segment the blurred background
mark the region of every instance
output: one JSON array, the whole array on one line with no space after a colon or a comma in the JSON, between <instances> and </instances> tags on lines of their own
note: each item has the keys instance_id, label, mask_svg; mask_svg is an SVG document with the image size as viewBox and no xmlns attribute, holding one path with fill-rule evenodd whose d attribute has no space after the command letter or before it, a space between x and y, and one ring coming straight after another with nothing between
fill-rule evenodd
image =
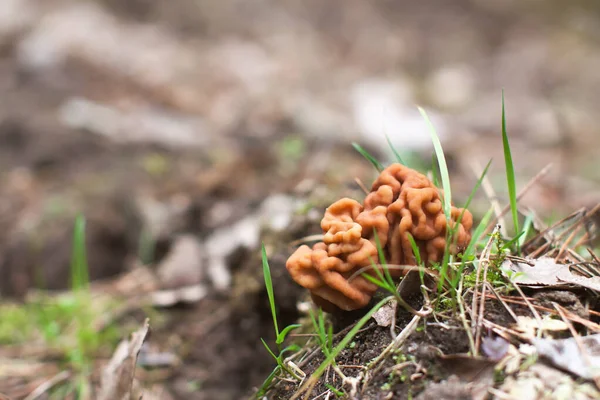
<instances>
[{"instance_id":1,"label":"blurred background","mask_svg":"<svg viewBox=\"0 0 600 400\"><path fill-rule=\"evenodd\" d=\"M547 220L600 202L600 134L597 121L600 87L600 3L592 0L433 0L428 2L339 0L203 0L1 0L0 5L0 302L29 301L40 290L69 289L73 220L80 213L86 216L87 252L90 277L101 291L131 306L111 319L119 327L151 313L154 335L146 352L172 355L164 365L151 365L139 379L164 399L241 399L261 383L273 366L259 339L274 336L260 270L259 241L267 243L283 322L292 322L298 315L295 302L304 294L287 279L283 265L295 239L318 232L319 215L325 206L341 196L362 196L354 177L369 185L376 172L350 145L354 140L385 161L393 160L385 135L401 154L426 169L431 163L431 138L416 106L426 107L447 152L456 202L464 201L482 167L493 158L490 181L502 205L506 203L501 131L501 93L504 88L508 131L520 189L550 162L554 167L521 201ZM45 372L18 375L0 363L0 390L19 398L37 386L34 376L56 374L62 367L44 362ZM40 357L25 354L9 325L0 330L0 358ZM111 355L112 346L98 347L90 358L98 361ZM490 202L482 194L473 206L476 213L486 210ZM33 335L20 337L45 347L48 342ZM87 378L92 388L98 377L92 373Z\"/></svg>"}]
</instances>

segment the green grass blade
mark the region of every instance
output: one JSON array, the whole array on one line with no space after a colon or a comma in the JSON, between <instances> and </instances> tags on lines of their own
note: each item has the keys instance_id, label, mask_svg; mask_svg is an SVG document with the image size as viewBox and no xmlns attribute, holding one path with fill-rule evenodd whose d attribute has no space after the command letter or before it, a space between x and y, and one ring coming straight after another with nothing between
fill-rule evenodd
<instances>
[{"instance_id":1,"label":"green grass blade","mask_svg":"<svg viewBox=\"0 0 600 400\"><path fill-rule=\"evenodd\" d=\"M361 275L369 281L374 284L381 288L389 291L390 289L389 285L385 281L384 279L378 279L376 278L371 275L365 273Z\"/></svg>"},{"instance_id":2,"label":"green grass blade","mask_svg":"<svg viewBox=\"0 0 600 400\"><path fill-rule=\"evenodd\" d=\"M371 319L372 315L384 305L392 299L392 297L386 297L379 302L368 312L363 316L331 352L313 373L303 384L301 390L308 387L320 378L320 377L335 360L335 359L339 354L351 341L358 332Z\"/></svg>"},{"instance_id":3,"label":"green grass blade","mask_svg":"<svg viewBox=\"0 0 600 400\"><path fill-rule=\"evenodd\" d=\"M276 340L276 342L278 345L282 344L288 334L294 329L296 329L302 326L301 324L293 324L286 327L281 331Z\"/></svg>"},{"instance_id":4,"label":"green grass blade","mask_svg":"<svg viewBox=\"0 0 600 400\"><path fill-rule=\"evenodd\" d=\"M451 207L451 189L448 169L445 157L441 143L434 127L426 112L422 107L418 107L419 111L424 119L427 125L434 147L435 152L438 162L444 195L443 197L444 201L444 210L447 220L451 217L450 213Z\"/></svg>"},{"instance_id":5,"label":"green grass blade","mask_svg":"<svg viewBox=\"0 0 600 400\"><path fill-rule=\"evenodd\" d=\"M275 303L273 291L272 278L271 279L270 268L268 262L266 251L264 244L262 244L261 250L263 271L265 284L267 292L273 320L276 337L279 337L280 333L279 332L277 320Z\"/></svg>"},{"instance_id":6,"label":"green grass blade","mask_svg":"<svg viewBox=\"0 0 600 400\"><path fill-rule=\"evenodd\" d=\"M255 399L262 399L266 394L269 389L271 384L275 377L279 372L281 367L277 366L273 370L265 380L260 387L257 392L254 398Z\"/></svg>"},{"instance_id":7,"label":"green grass blade","mask_svg":"<svg viewBox=\"0 0 600 400\"><path fill-rule=\"evenodd\" d=\"M280 360L279 359L270 348L264 340L264 339L260 338L262 339L260 339L264 346L268 352L273 358L276 362L277 361L279 365L280 364Z\"/></svg>"},{"instance_id":8,"label":"green grass blade","mask_svg":"<svg viewBox=\"0 0 600 400\"><path fill-rule=\"evenodd\" d=\"M522 232L523 233L520 237L518 242L519 248L522 248L533 226L534 215L531 213L526 216Z\"/></svg>"},{"instance_id":9,"label":"green grass blade","mask_svg":"<svg viewBox=\"0 0 600 400\"><path fill-rule=\"evenodd\" d=\"M504 95L504 91L502 91L502 136L506 173L510 205L514 226L515 234L519 234L519 227L517 203L517 198L515 179L515 174L513 161L506 128L505 106Z\"/></svg>"},{"instance_id":10,"label":"green grass blade","mask_svg":"<svg viewBox=\"0 0 600 400\"><path fill-rule=\"evenodd\" d=\"M390 286L394 287L394 281L390 274L386 259L385 258L385 254L382 246L378 236L376 228L373 228L374 238L376 245L377 250L380 263L383 270L384 277L380 278L385 279ZM372 259L371 262L376 271L380 271L379 270L376 265L373 264Z\"/></svg>"},{"instance_id":11,"label":"green grass blade","mask_svg":"<svg viewBox=\"0 0 600 400\"><path fill-rule=\"evenodd\" d=\"M398 162L404 165L407 165L402 159L400 155L393 145L388 135L386 133L385 137L387 142L395 157L397 161Z\"/></svg>"},{"instance_id":12,"label":"green grass blade","mask_svg":"<svg viewBox=\"0 0 600 400\"><path fill-rule=\"evenodd\" d=\"M416 265L421 266L422 266L422 261L420 253L420 250L415 241L412 235L409 232L408 237L408 238L410 242L413 253L415 257Z\"/></svg>"},{"instance_id":13,"label":"green grass blade","mask_svg":"<svg viewBox=\"0 0 600 400\"><path fill-rule=\"evenodd\" d=\"M89 280L87 258L85 240L85 229L86 223L84 215L78 215L75 220L73 235L71 265L71 280L72 288L75 292L81 289L87 289L89 285Z\"/></svg>"},{"instance_id":14,"label":"green grass blade","mask_svg":"<svg viewBox=\"0 0 600 400\"><path fill-rule=\"evenodd\" d=\"M379 172L383 171L384 168L382 164L377 160L361 146L357 143L353 141L352 145L356 151L357 151L373 165L378 171Z\"/></svg>"}]
</instances>

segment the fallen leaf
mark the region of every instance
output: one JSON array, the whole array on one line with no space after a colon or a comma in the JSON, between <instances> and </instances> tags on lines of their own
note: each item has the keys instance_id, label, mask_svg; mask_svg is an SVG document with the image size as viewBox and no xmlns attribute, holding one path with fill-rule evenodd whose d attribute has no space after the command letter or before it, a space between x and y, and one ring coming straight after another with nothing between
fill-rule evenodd
<instances>
[{"instance_id":1,"label":"fallen leaf","mask_svg":"<svg viewBox=\"0 0 600 400\"><path fill-rule=\"evenodd\" d=\"M388 327L391 325L395 315L397 306L397 301L393 300L385 304L381 307L374 313L372 317L376 322L380 326L384 327Z\"/></svg>"},{"instance_id":2,"label":"fallen leaf","mask_svg":"<svg viewBox=\"0 0 600 400\"><path fill-rule=\"evenodd\" d=\"M577 275L572 274L569 269L560 271L557 276L559 280L573 285L580 286L584 287L597 292L600 292L600 276L588 277Z\"/></svg>"},{"instance_id":3,"label":"fallen leaf","mask_svg":"<svg viewBox=\"0 0 600 400\"><path fill-rule=\"evenodd\" d=\"M590 400L600 398L600 393L590 384L577 382L567 374L553 368L540 363L536 363L527 369L520 371L514 376L508 376L499 389L503 396L497 396L494 398L525 399L567 399Z\"/></svg>"},{"instance_id":4,"label":"fallen leaf","mask_svg":"<svg viewBox=\"0 0 600 400\"><path fill-rule=\"evenodd\" d=\"M516 329L532 337L536 335L537 330L540 329L544 331L563 331L568 330L568 325L564 321L552 318L548 314L539 321L534 318L526 316L518 316L517 319L518 320Z\"/></svg>"},{"instance_id":5,"label":"fallen leaf","mask_svg":"<svg viewBox=\"0 0 600 400\"><path fill-rule=\"evenodd\" d=\"M101 381L101 386L98 398L100 400L128 400L132 399L132 390L137 359L138 354L147 335L149 330L149 320L145 319L144 326L131 334L131 338L124 340L119 344L112 357L102 374Z\"/></svg>"},{"instance_id":6,"label":"fallen leaf","mask_svg":"<svg viewBox=\"0 0 600 400\"><path fill-rule=\"evenodd\" d=\"M507 353L509 349L510 343L506 340L499 336L494 337L485 337L482 339L481 348L482 352L492 361L498 361L502 359Z\"/></svg>"},{"instance_id":7,"label":"fallen leaf","mask_svg":"<svg viewBox=\"0 0 600 400\"><path fill-rule=\"evenodd\" d=\"M534 265L529 265L528 263L516 262L509 260L504 261L501 267L505 274L510 271L515 274L512 280L518 284L528 286L555 286L560 285L565 286L565 284L558 279L558 274L562 271L568 271L568 265L560 264L556 263L553 258L547 257L542 257L538 259L530 260Z\"/></svg>"},{"instance_id":8,"label":"fallen leaf","mask_svg":"<svg viewBox=\"0 0 600 400\"><path fill-rule=\"evenodd\" d=\"M536 348L537 352L558 367L586 379L600 378L600 334L597 334L583 337L579 339L583 352L582 354L580 347L574 338L563 339L559 340L545 339L533 339L533 344Z\"/></svg>"}]
</instances>

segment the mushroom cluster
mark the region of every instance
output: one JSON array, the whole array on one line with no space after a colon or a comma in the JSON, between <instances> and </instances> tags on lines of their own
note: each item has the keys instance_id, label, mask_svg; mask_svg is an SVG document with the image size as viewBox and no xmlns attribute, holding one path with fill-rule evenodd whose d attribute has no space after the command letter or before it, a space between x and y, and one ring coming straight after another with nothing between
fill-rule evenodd
<instances>
[{"instance_id":1,"label":"mushroom cluster","mask_svg":"<svg viewBox=\"0 0 600 400\"><path fill-rule=\"evenodd\" d=\"M449 221L445 216L439 191L426 176L401 164L393 164L381 172L363 203L347 198L340 199L328 207L321 222L321 227L324 233L323 241L316 244L311 248L306 245L299 247L287 260L286 267L293 279L302 286L310 290L314 302L329 312L337 308L348 311L366 307L378 287L357 271L373 264L378 258L375 236L376 233L389 265L416 265L416 259L409 237L413 237L425 266L442 260L446 246L446 227L457 228L449 251L456 254L466 247L471 239L472 215L468 210L452 207ZM402 270L390 269L390 273L395 278L402 274ZM366 268L365 273L375 274L374 268Z\"/></svg>"}]
</instances>

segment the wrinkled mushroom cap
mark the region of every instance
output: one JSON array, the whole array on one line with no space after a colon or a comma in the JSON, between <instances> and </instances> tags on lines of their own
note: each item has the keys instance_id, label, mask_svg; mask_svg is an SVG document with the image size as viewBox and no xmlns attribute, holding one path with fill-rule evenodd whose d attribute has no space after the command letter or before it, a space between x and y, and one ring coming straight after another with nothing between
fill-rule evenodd
<instances>
[{"instance_id":1,"label":"wrinkled mushroom cap","mask_svg":"<svg viewBox=\"0 0 600 400\"><path fill-rule=\"evenodd\" d=\"M449 225L452 229L460 218L450 251L456 254L467 246L471 238L472 216L469 211L452 207L450 218L446 219L438 190L425 175L400 164L393 164L380 173L363 205L354 200L346 198L337 201L327 208L321 223L325 238L311 248L305 245L297 249L287 261L286 266L293 279L302 286L310 290L313 300L327 311L337 308L347 311L366 307L378 287L363 277L361 273L374 274L374 268L364 268L375 264L378 259L375 237L376 233L388 263L394 265L417 265L409 237L413 238L419 250L421 260L427 265L441 261L446 247L446 230ZM400 270L390 270L391 275L397 277Z\"/></svg>"}]
</instances>

